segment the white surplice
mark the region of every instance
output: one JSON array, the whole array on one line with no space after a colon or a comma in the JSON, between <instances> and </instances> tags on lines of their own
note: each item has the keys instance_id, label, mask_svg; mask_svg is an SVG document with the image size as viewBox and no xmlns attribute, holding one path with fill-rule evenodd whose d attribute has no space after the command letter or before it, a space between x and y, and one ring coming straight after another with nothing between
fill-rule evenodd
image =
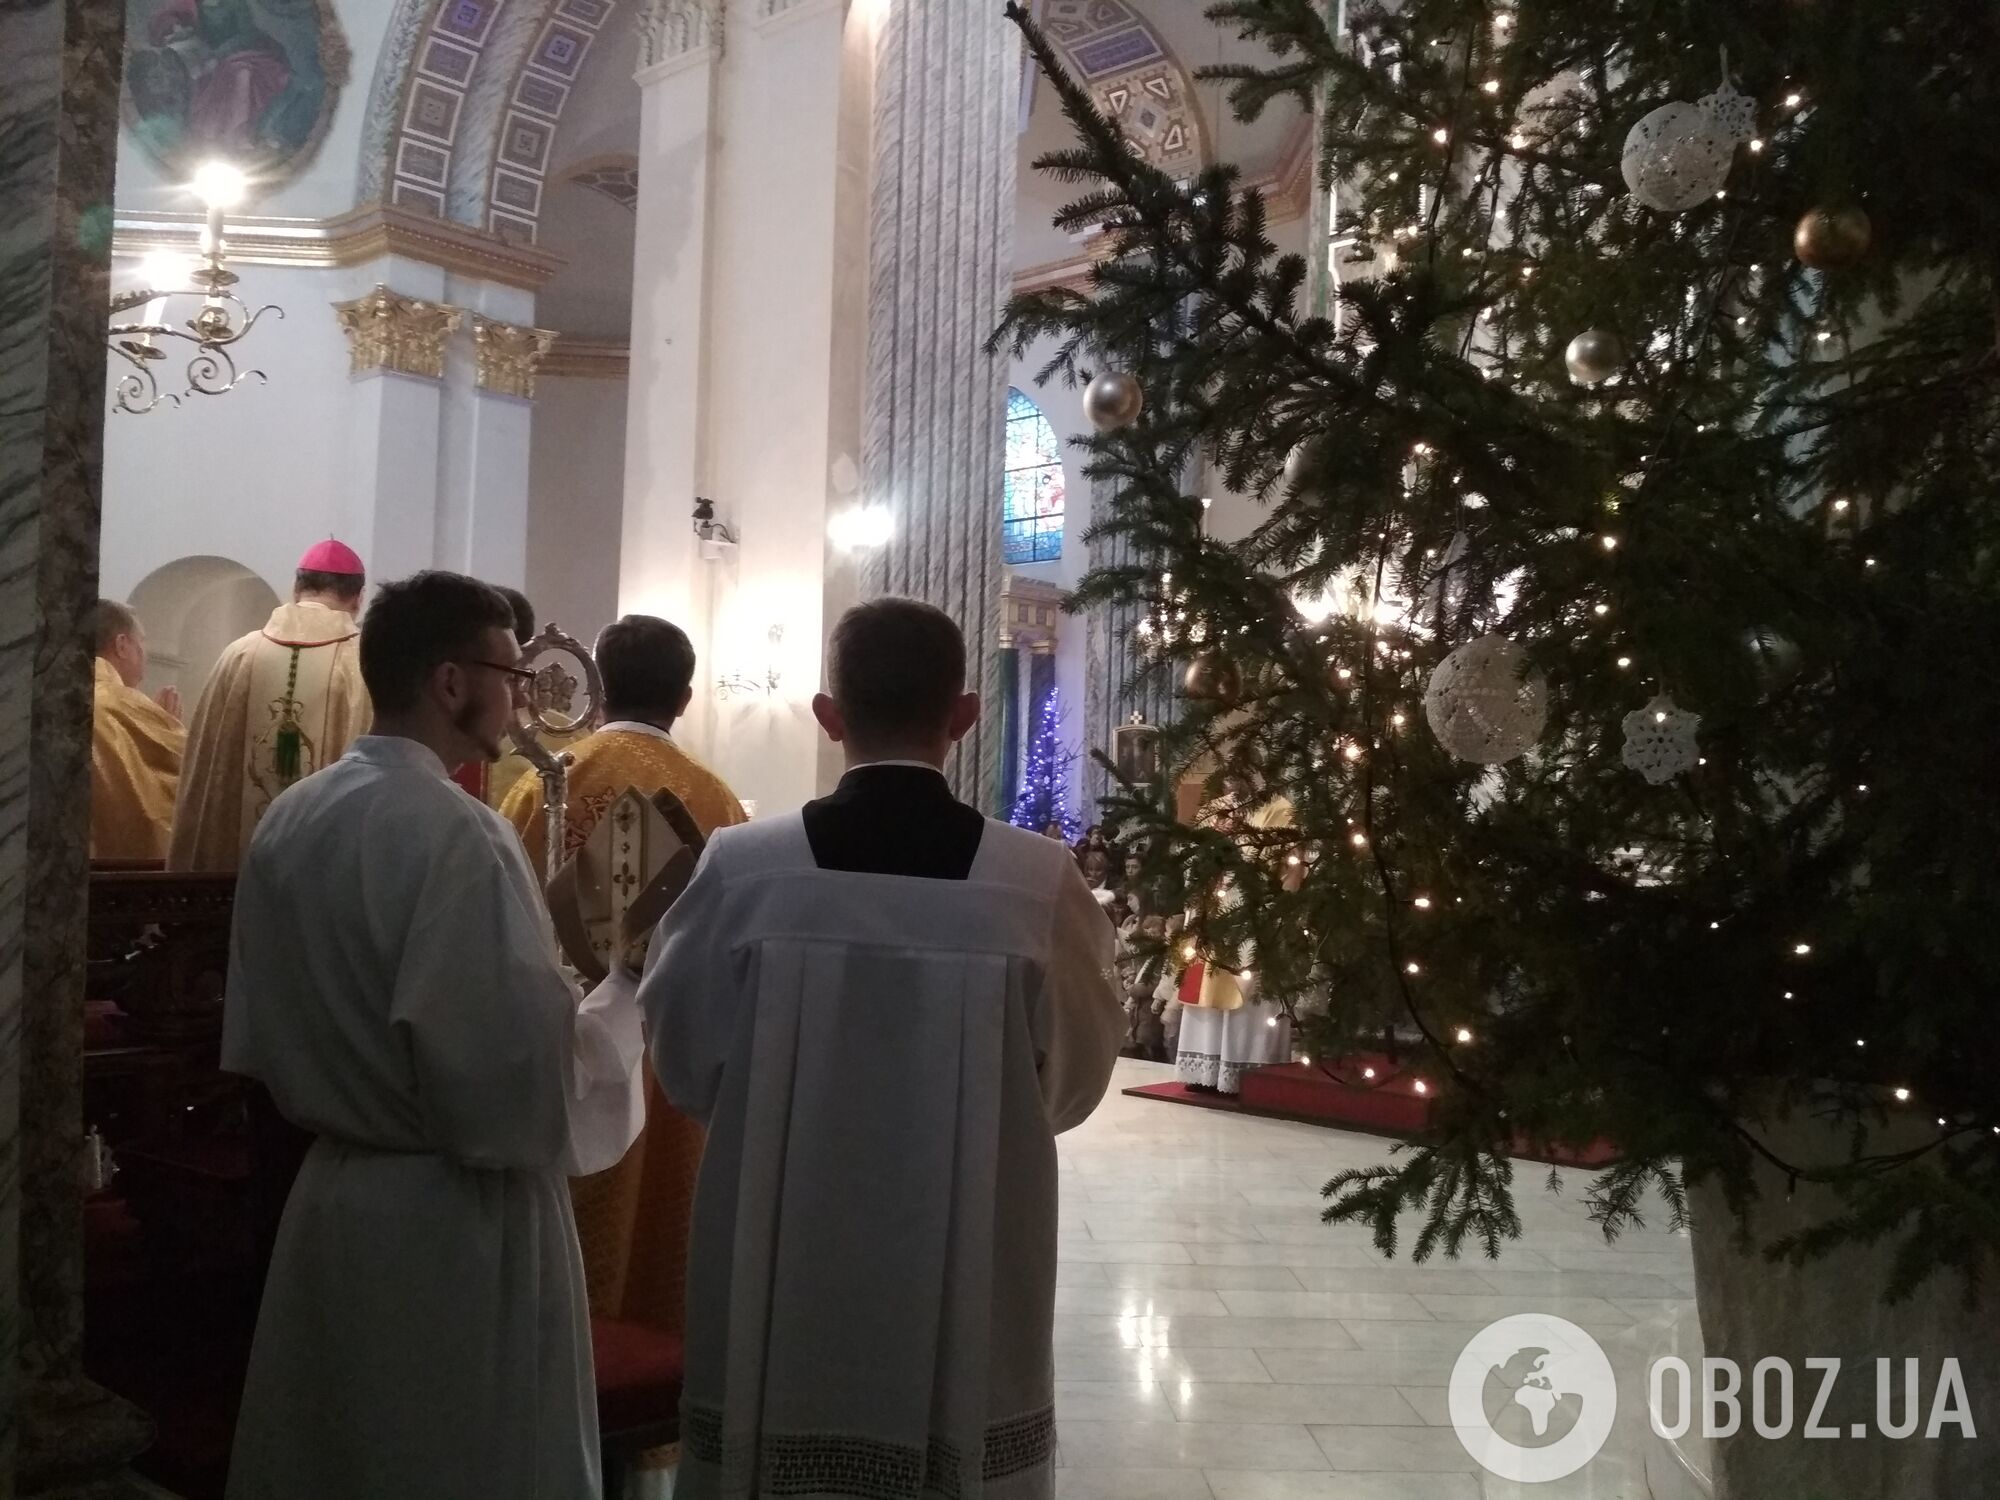
<instances>
[{"instance_id":1,"label":"white surplice","mask_svg":"<svg viewBox=\"0 0 2000 1500\"><path fill-rule=\"evenodd\" d=\"M654 940L639 998L651 1025L654 1062L669 1100L710 1127L691 1236L680 1500L759 1496L1040 1500L1051 1493L1057 1134L1085 1120L1104 1093L1125 1025L1113 965L1115 935L1062 844L989 819L966 881L821 871L798 815L721 830Z\"/></svg>"},{"instance_id":2,"label":"white surplice","mask_svg":"<svg viewBox=\"0 0 2000 1500\"><path fill-rule=\"evenodd\" d=\"M282 793L259 824L238 878L225 1016L223 1066L264 1082L282 1114L318 1137L289 1196L264 1294L229 1475L229 1500L347 1500L394 1495L439 1500L590 1500L600 1492L586 1294L565 1176L605 1168L625 1153L643 1121L643 1037L631 980L602 984L581 1006L559 968L548 914L511 825L453 784L433 752L407 738L362 737L342 760Z\"/></svg>"}]
</instances>

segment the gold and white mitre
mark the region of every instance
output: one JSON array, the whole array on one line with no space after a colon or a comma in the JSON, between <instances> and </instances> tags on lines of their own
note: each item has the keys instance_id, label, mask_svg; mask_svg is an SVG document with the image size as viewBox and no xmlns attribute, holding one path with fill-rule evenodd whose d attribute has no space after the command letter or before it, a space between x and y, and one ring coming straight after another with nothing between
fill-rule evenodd
<instances>
[{"instance_id":1,"label":"gold and white mitre","mask_svg":"<svg viewBox=\"0 0 2000 1500\"><path fill-rule=\"evenodd\" d=\"M608 807L584 842L549 881L546 894L564 957L592 984L607 976L616 958L634 971L643 966L647 944L655 927L690 880L705 839L681 801L664 788L648 796L629 786Z\"/></svg>"}]
</instances>

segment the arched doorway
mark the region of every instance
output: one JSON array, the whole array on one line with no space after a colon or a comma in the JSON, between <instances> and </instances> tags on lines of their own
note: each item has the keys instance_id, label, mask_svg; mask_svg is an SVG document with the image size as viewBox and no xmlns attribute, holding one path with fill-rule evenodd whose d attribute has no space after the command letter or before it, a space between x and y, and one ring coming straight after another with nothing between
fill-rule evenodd
<instances>
[{"instance_id":1,"label":"arched doorway","mask_svg":"<svg viewBox=\"0 0 2000 1500\"><path fill-rule=\"evenodd\" d=\"M145 689L151 693L171 684L178 687L190 711L218 657L227 644L264 624L280 598L263 578L232 559L214 556L192 556L178 559L152 571L135 587L128 602L138 614L148 635L149 661Z\"/></svg>"}]
</instances>

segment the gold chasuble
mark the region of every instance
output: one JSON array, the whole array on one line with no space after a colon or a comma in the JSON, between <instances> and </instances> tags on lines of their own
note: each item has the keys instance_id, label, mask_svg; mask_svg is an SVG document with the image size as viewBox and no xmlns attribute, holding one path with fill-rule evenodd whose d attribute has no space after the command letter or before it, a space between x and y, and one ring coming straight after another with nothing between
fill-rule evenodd
<instances>
[{"instance_id":1,"label":"gold chasuble","mask_svg":"<svg viewBox=\"0 0 2000 1500\"><path fill-rule=\"evenodd\" d=\"M646 1071L646 1124L638 1142L614 1168L572 1181L572 1198L592 1314L678 1333L683 1326L687 1246L694 1190L703 1146L702 1128L667 1105L650 1066ZM740 803L720 779L651 725L614 721L569 747L576 760L569 772L565 856L573 855L587 840L601 817L627 788L646 795L665 788L681 800L705 837L747 820ZM520 833L534 870L543 871L546 844L541 782L532 771L518 780L502 801L501 811Z\"/></svg>"},{"instance_id":2,"label":"gold chasuble","mask_svg":"<svg viewBox=\"0 0 2000 1500\"><path fill-rule=\"evenodd\" d=\"M167 860L169 870L236 870L258 822L275 797L293 783L338 760L372 723L372 709L360 674L357 625L351 615L316 601L281 605L262 631L241 637L224 651L204 688L188 730L188 746Z\"/></svg>"},{"instance_id":3,"label":"gold chasuble","mask_svg":"<svg viewBox=\"0 0 2000 1500\"><path fill-rule=\"evenodd\" d=\"M151 861L165 858L186 737L180 722L141 691L125 685L114 666L102 657L94 658L93 734L92 738L90 854L93 859Z\"/></svg>"}]
</instances>

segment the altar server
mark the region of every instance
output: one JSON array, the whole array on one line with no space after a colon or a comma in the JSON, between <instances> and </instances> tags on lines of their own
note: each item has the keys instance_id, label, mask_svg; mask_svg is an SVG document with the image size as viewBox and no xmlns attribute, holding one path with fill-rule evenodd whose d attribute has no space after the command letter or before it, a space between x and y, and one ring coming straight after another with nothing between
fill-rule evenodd
<instances>
[{"instance_id":1,"label":"altar server","mask_svg":"<svg viewBox=\"0 0 2000 1500\"><path fill-rule=\"evenodd\" d=\"M279 795L257 829L238 879L225 1014L223 1065L265 1083L282 1115L317 1136L286 1206L260 1312L229 1477L230 1500L354 1500L363 1496L459 1497L463 1500L588 1500L598 1494L598 1441L585 1289L565 1177L615 1163L638 1134L644 1047L630 980L607 980L581 1006L561 971L543 901L511 826L447 779L450 765L495 757L523 677L506 601L475 579L432 571L382 588L360 633L360 665L376 708L375 729L336 763Z\"/></svg>"},{"instance_id":2,"label":"altar server","mask_svg":"<svg viewBox=\"0 0 2000 1500\"><path fill-rule=\"evenodd\" d=\"M1057 1201L1055 1134L1083 1122L1103 1096L1124 1027L1113 963L1115 935L1064 845L987 818L954 798L940 768L980 709L965 689L964 640L948 616L915 600L884 598L850 609L835 626L816 716L849 768L831 796L714 836L692 883L656 934L642 991L655 1065L671 1103L709 1125L690 1252L681 1500L762 1495L1048 1497L1053 1479L1052 1345Z\"/></svg>"},{"instance_id":3,"label":"altar server","mask_svg":"<svg viewBox=\"0 0 2000 1500\"><path fill-rule=\"evenodd\" d=\"M363 561L353 550L331 538L310 548L298 562L292 602L275 609L266 625L227 646L209 676L192 717L166 867L173 870L232 870L237 868L259 820L280 791L337 760L370 723L370 705L358 664L356 618L365 584Z\"/></svg>"}]
</instances>

